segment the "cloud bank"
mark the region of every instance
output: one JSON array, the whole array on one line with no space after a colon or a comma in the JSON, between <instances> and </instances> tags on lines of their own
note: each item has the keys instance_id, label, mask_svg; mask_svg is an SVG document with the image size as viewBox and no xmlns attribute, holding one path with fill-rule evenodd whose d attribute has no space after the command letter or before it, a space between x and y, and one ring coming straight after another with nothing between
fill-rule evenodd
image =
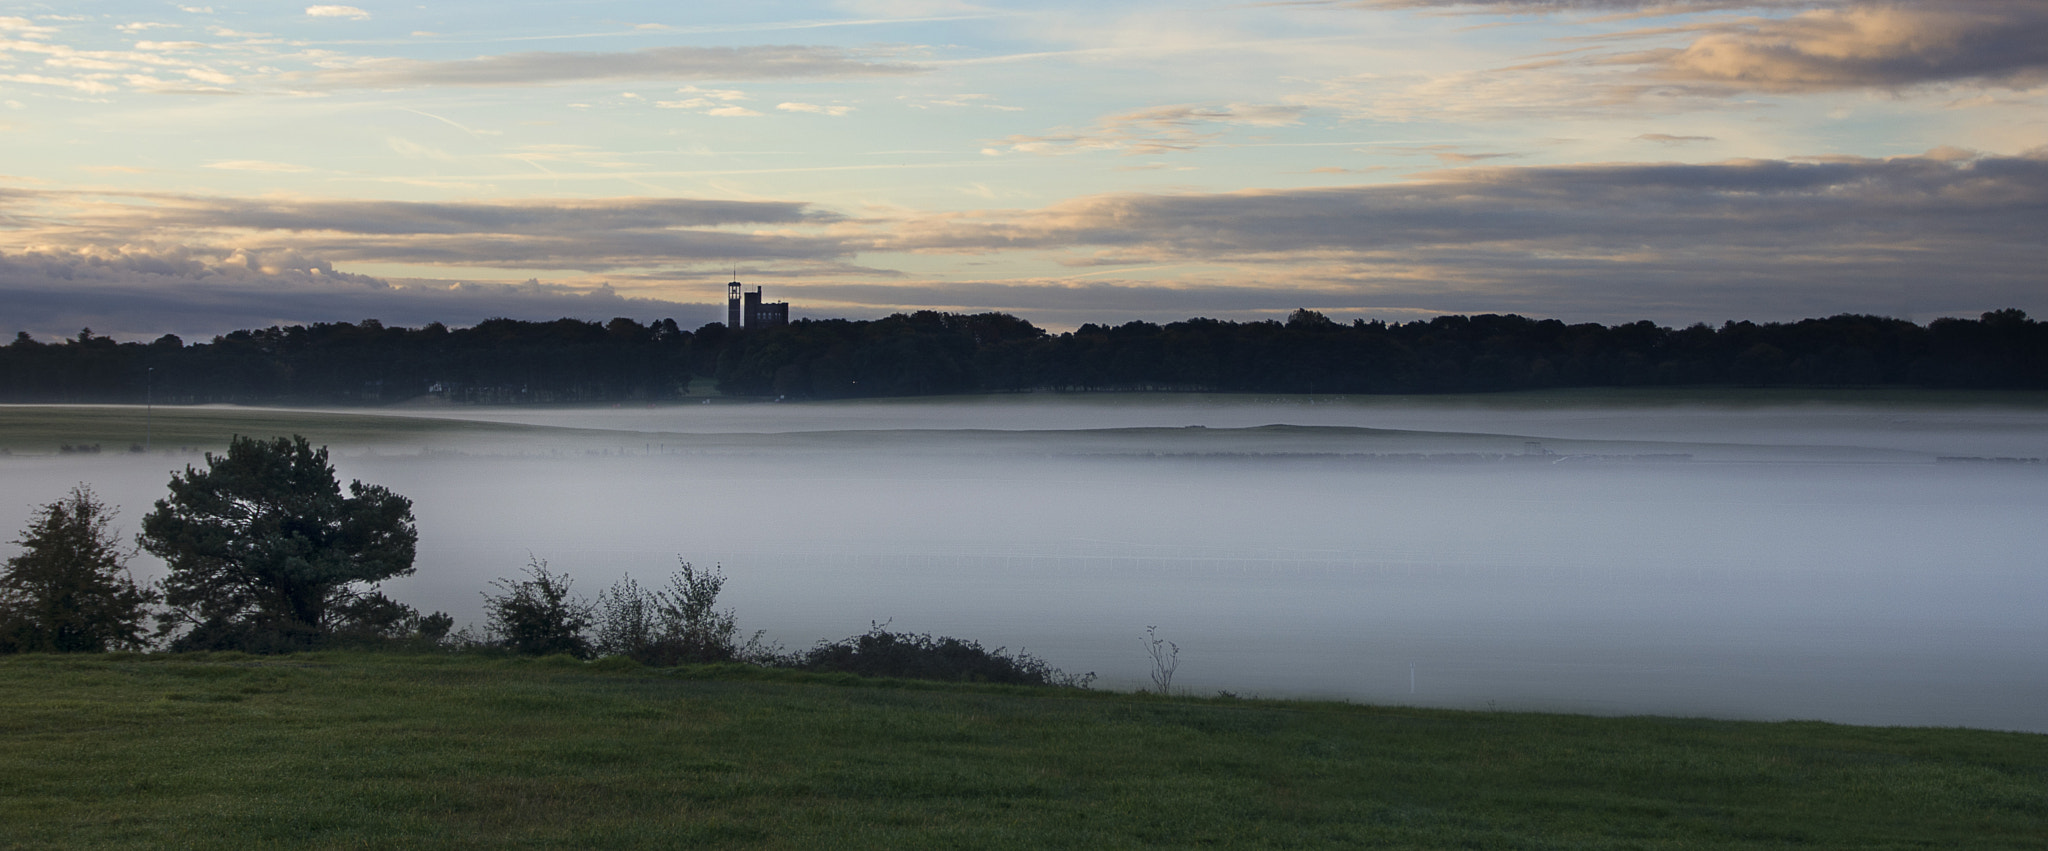
<instances>
[{"instance_id":1,"label":"cloud bank","mask_svg":"<svg viewBox=\"0 0 2048 851\"><path fill-rule=\"evenodd\" d=\"M1115 151L1132 155L1151 155L1190 150L1218 140L1229 126L1275 127L1298 124L1308 109L1304 106L1287 104L1228 104L1224 105L1173 105L1153 107L1104 117L1090 128L1039 135L1013 135L986 149L985 153L1013 152L1043 154L1064 154L1091 151Z\"/></svg>"},{"instance_id":2,"label":"cloud bank","mask_svg":"<svg viewBox=\"0 0 2048 851\"><path fill-rule=\"evenodd\" d=\"M397 89L436 86L504 86L543 85L606 80L749 80L880 76L918 74L924 69L910 64L868 61L837 47L789 46L704 47L673 46L621 52L522 52L451 61L374 59L313 75L317 87Z\"/></svg>"},{"instance_id":3,"label":"cloud bank","mask_svg":"<svg viewBox=\"0 0 2048 851\"><path fill-rule=\"evenodd\" d=\"M920 308L1009 311L1055 327L1126 319L1257 318L1307 306L1339 316L1502 312L1595 321L1714 322L1876 312L1920 320L2011 307L2048 315L2041 283L2041 223L2048 220L2048 150L2012 157L1940 149L1923 155L1457 168L1383 184L1205 193L1108 193L1037 207L852 219L801 203L662 199L484 204L307 201L164 196L84 199L26 189L0 190L0 223L40 246L0 256L0 315L18 330L74 332L76 326L148 336L167 330L376 317L392 323L472 322L490 315L671 315L685 323L716 319L715 310L670 302L632 303L615 291L534 284L510 289L448 280L390 281L342 272L351 263L580 270L641 292L683 292L682 301L715 300L726 262L742 262L808 315L865 315ZM989 259L1024 272L988 277Z\"/></svg>"},{"instance_id":4,"label":"cloud bank","mask_svg":"<svg viewBox=\"0 0 2048 851\"><path fill-rule=\"evenodd\" d=\"M599 319L625 315L640 321L670 317L692 327L719 318L712 306L627 297L608 287L571 287L538 283L398 282L335 271L331 264L289 252L236 251L222 257L181 249L156 250L126 247L0 254L0 317L9 332L27 331L45 340L73 335L82 328L123 340L148 340L169 332L195 342L234 329L376 318L389 324L418 326L434 321L466 326L491 317L549 320L566 316Z\"/></svg>"},{"instance_id":5,"label":"cloud bank","mask_svg":"<svg viewBox=\"0 0 2048 851\"><path fill-rule=\"evenodd\" d=\"M1941 3L1909 4L1860 3L1808 11L1785 19L1755 19L1702 26L1702 36L1684 49L1654 56L1649 63L1652 75L1679 83L1704 83L1738 89L1777 92L1805 92L1863 88L1894 89L1920 85L1969 81L2010 88L2028 88L2048 82L2048 4L2002 0L1949 0Z\"/></svg>"},{"instance_id":6,"label":"cloud bank","mask_svg":"<svg viewBox=\"0 0 2048 851\"><path fill-rule=\"evenodd\" d=\"M24 192L0 201L0 212L55 225L47 229L26 228L29 244L87 245L164 244L225 254L237 249L297 251L336 262L406 263L593 272L705 262L770 259L830 264L853 253L854 245L817 231L840 218L800 203L638 198L478 203L260 199L173 195L87 196L71 193Z\"/></svg>"},{"instance_id":7,"label":"cloud bank","mask_svg":"<svg viewBox=\"0 0 2048 851\"><path fill-rule=\"evenodd\" d=\"M1595 65L1641 66L1645 81L1737 91L1796 93L1870 88L1893 89L1944 83L1969 83L2026 89L2048 83L2048 5L2032 0L1672 0L1363 0L1343 5L1382 10L1438 10L1472 14L1511 15L1571 13L1631 13L1637 16L1674 16L1739 10L1762 13L1739 18L1713 17L1657 29L1614 33L1608 38L1689 37L1687 46L1596 55Z\"/></svg>"},{"instance_id":8,"label":"cloud bank","mask_svg":"<svg viewBox=\"0 0 2048 851\"><path fill-rule=\"evenodd\" d=\"M1087 197L1035 211L989 211L928 217L901 225L890 244L902 251L974 254L1039 250L1081 267L1237 264L1277 288L1294 287L1352 308L1386 305L1688 321L1741 317L1782 318L1850 311L1887 311L1905 315L1978 311L2008 304L2040 310L2040 222L2048 219L2048 154L2001 158L1946 150L1915 157L1732 161L1712 164L1622 164L1468 168L1432 173L1410 182L1366 186L1170 195L1124 193Z\"/></svg>"}]
</instances>

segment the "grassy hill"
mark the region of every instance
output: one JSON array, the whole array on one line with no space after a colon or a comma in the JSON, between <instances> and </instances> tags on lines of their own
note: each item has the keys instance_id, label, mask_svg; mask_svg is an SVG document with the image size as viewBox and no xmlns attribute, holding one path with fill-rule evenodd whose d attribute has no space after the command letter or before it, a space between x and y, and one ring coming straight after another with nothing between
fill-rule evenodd
<instances>
[{"instance_id":1,"label":"grassy hill","mask_svg":"<svg viewBox=\"0 0 2048 851\"><path fill-rule=\"evenodd\" d=\"M1964 730L1465 712L878 681L730 667L657 670L610 662L325 653L296 656L25 656L0 661L0 847L535 847L953 848L1254 847L1693 848L1712 847L2003 848L2048 846L2048 736Z\"/></svg>"}]
</instances>

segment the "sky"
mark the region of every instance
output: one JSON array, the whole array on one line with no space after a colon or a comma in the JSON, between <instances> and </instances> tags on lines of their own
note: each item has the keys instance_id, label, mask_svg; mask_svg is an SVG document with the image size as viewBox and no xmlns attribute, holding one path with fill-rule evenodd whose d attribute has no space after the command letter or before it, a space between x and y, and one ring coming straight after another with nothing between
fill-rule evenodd
<instances>
[{"instance_id":1,"label":"sky","mask_svg":"<svg viewBox=\"0 0 2048 851\"><path fill-rule=\"evenodd\" d=\"M202 338L239 328L341 321L467 325L489 318L675 319L686 328L723 319L724 282L736 278L805 317L869 318L905 311L1008 312L1055 331L1090 322L1275 319L1305 307L1342 321L1503 312L1575 321L1686 324L1869 313L1922 321L2014 307L2048 317L2048 0L1282 0L1275 2L860 0L712 3L493 0L438 3L0 2L0 333Z\"/></svg>"}]
</instances>

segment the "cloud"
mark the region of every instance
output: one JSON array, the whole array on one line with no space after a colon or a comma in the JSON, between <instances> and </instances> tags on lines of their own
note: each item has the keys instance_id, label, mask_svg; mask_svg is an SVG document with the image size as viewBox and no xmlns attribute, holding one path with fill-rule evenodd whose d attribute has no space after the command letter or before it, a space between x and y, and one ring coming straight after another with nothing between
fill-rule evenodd
<instances>
[{"instance_id":1,"label":"cloud","mask_svg":"<svg viewBox=\"0 0 2048 851\"><path fill-rule=\"evenodd\" d=\"M314 5L305 8L305 14L310 17L328 17L347 18L353 20L366 20L370 18L369 13L357 7L342 5Z\"/></svg>"},{"instance_id":2,"label":"cloud","mask_svg":"<svg viewBox=\"0 0 2048 851\"><path fill-rule=\"evenodd\" d=\"M484 203L442 203L260 199L167 195L118 196L44 192L0 198L0 219L37 222L39 227L17 227L13 244L82 248L113 245L173 245L189 251L222 255L234 250L293 252L334 262L574 271L665 270L742 258L785 262L799 267L853 269L843 263L867 240L828 233L841 217L797 203L638 198Z\"/></svg>"},{"instance_id":3,"label":"cloud","mask_svg":"<svg viewBox=\"0 0 2048 851\"><path fill-rule=\"evenodd\" d=\"M1023 111L1022 107L1005 105L994 102L995 95L984 93L961 93L941 97L919 100L907 95L900 95L897 99L905 101L907 106L916 109L928 109L933 107L966 108L978 108L1002 111Z\"/></svg>"},{"instance_id":4,"label":"cloud","mask_svg":"<svg viewBox=\"0 0 2048 851\"><path fill-rule=\"evenodd\" d=\"M0 74L0 81L21 83L71 89L89 95L104 94L116 91L117 87L105 82L103 77L93 75L77 78L54 77L36 74Z\"/></svg>"},{"instance_id":5,"label":"cloud","mask_svg":"<svg viewBox=\"0 0 2048 851\"><path fill-rule=\"evenodd\" d=\"M1006 310L1054 323L1206 315L1247 319L1304 306L1339 315L1501 311L1600 321L1710 322L1876 312L1922 319L2012 306L2048 315L2040 280L2040 212L2048 207L2048 150L2013 157L1942 148L1917 156L1461 167L1382 184L1209 193L1111 193L1035 208L845 217L803 203L656 198L439 203L92 193L0 187L0 212L14 248L0 256L0 301L23 330L136 329L136 334L373 316L400 323L475 321L462 311L505 305L583 305L596 318L663 315L652 308L605 311L611 297L700 278L724 281L723 263L747 260L854 315L918 307ZM604 276L628 289L587 297L574 287L509 294L456 282L368 278L341 271L355 265L544 270ZM886 268L963 270L968 280L937 280Z\"/></svg>"},{"instance_id":6,"label":"cloud","mask_svg":"<svg viewBox=\"0 0 2048 851\"><path fill-rule=\"evenodd\" d=\"M206 94L230 93L223 87L237 82L237 78L213 67L169 54L211 48L204 43L137 41L133 50L83 50L61 43L0 38L0 67L38 61L41 73L25 71L4 76L7 81L71 89L87 95L106 95L120 90L119 81L133 88L153 93ZM156 75L167 74L187 78L173 83Z\"/></svg>"},{"instance_id":7,"label":"cloud","mask_svg":"<svg viewBox=\"0 0 2048 851\"><path fill-rule=\"evenodd\" d=\"M624 52L525 52L451 61L376 59L314 74L313 82L326 88L404 88L434 86L485 86L540 85L602 80L739 80L881 76L919 73L924 69L908 64L868 61L838 48L819 46L751 46L743 47L666 47Z\"/></svg>"},{"instance_id":8,"label":"cloud","mask_svg":"<svg viewBox=\"0 0 2048 851\"><path fill-rule=\"evenodd\" d=\"M777 109L782 111L829 115L835 117L844 116L853 111L853 107L838 105L827 106L802 102L785 102L777 105Z\"/></svg>"},{"instance_id":9,"label":"cloud","mask_svg":"<svg viewBox=\"0 0 2048 851\"><path fill-rule=\"evenodd\" d=\"M1496 159L1521 158L1523 154L1498 152L1471 153L1460 151L1456 145L1438 144L1436 145L1404 146L1377 146L1371 149L1376 152L1413 156L1420 155L1430 156L1445 165L1464 165Z\"/></svg>"},{"instance_id":10,"label":"cloud","mask_svg":"<svg viewBox=\"0 0 2048 851\"><path fill-rule=\"evenodd\" d=\"M1594 13L1636 12L1663 15L1672 15L1706 11L1745 9L1797 9L1808 8L1828 0L1313 0L1302 5L1345 6L1365 9L1446 11L1473 14L1528 14L1584 12Z\"/></svg>"},{"instance_id":11,"label":"cloud","mask_svg":"<svg viewBox=\"0 0 2048 851\"><path fill-rule=\"evenodd\" d=\"M316 171L313 168L294 164L255 160L234 160L211 163L203 167L220 170L284 173L302 173Z\"/></svg>"},{"instance_id":12,"label":"cloud","mask_svg":"<svg viewBox=\"0 0 2048 851\"><path fill-rule=\"evenodd\" d=\"M979 254L1033 252L1081 266L1097 262L1175 264L1195 269L1234 264L1310 288L1340 288L1358 298L1400 298L1448 309L1515 310L1543 315L1629 315L1688 320L1767 315L1782 318L1846 311L1924 312L1991 309L2005 303L2041 310L2039 220L2048 203L2048 155L2008 157L1935 153L1887 159L1740 160L1711 164L1625 164L1462 168L1395 184L1184 195L1118 194L1086 197L1035 211L988 211L929 216L905 222L882 247L912 252Z\"/></svg>"},{"instance_id":13,"label":"cloud","mask_svg":"<svg viewBox=\"0 0 2048 851\"><path fill-rule=\"evenodd\" d=\"M1194 149L1222 137L1225 128L1233 126L1272 127L1298 124L1307 107L1299 105L1265 104L1230 104L1218 106L1184 105L1159 106L1108 116L1086 129L1042 135L1013 135L989 146L985 153L1015 152L1041 154L1066 154L1095 151L1113 151L1131 155L1153 155Z\"/></svg>"},{"instance_id":14,"label":"cloud","mask_svg":"<svg viewBox=\"0 0 2048 851\"><path fill-rule=\"evenodd\" d=\"M1651 76L1675 82L1711 84L1745 91L1806 92L1861 88L1893 89L1929 84L1965 81L2021 89L2048 81L2048 4L2007 0L1950 0L1918 5L1858 3L1809 11L1784 19L1755 19L1703 26L1703 35L1682 50L1646 56Z\"/></svg>"},{"instance_id":15,"label":"cloud","mask_svg":"<svg viewBox=\"0 0 2048 851\"><path fill-rule=\"evenodd\" d=\"M491 317L549 320L566 316L598 321L621 315L639 319L674 318L688 327L722 318L722 305L684 303L628 296L610 287L540 283L400 281L336 272L327 264L291 254L242 251L214 253L126 246L116 249L41 250L0 255L0 299L9 305L6 331L27 331L46 339L74 335L81 326L122 339L145 340L170 332L195 342L235 329L377 318L389 324L416 326L436 321L467 326ZM707 276L707 303L716 297Z\"/></svg>"},{"instance_id":16,"label":"cloud","mask_svg":"<svg viewBox=\"0 0 2048 851\"><path fill-rule=\"evenodd\" d=\"M2028 89L2048 81L2048 4L2032 0L1626 0L1363 0L1342 5L1373 9L1450 11L1473 14L1514 15L1583 12L1624 12L1639 15L1694 15L1707 12L1746 10L1761 13L1746 17L1701 19L1663 28L1611 33L1594 41L1683 38L1685 46L1598 52L1540 63L1552 66L1630 68L1637 73L1617 93L1629 98L1654 85L1691 87L1696 93L1725 94L1748 92L1799 93L1860 89L1892 90L1951 83Z\"/></svg>"},{"instance_id":17,"label":"cloud","mask_svg":"<svg viewBox=\"0 0 2048 851\"><path fill-rule=\"evenodd\" d=\"M705 115L725 117L743 117L760 116L759 112L737 105L731 102L752 99L744 92L739 90L721 89L705 89L694 86L686 86L676 90L681 94L695 95L686 99L657 101L656 108L691 110Z\"/></svg>"},{"instance_id":18,"label":"cloud","mask_svg":"<svg viewBox=\"0 0 2048 851\"><path fill-rule=\"evenodd\" d=\"M15 16L0 16L0 32L30 38L43 38L55 33L55 28L36 24L29 19Z\"/></svg>"},{"instance_id":19,"label":"cloud","mask_svg":"<svg viewBox=\"0 0 2048 851\"><path fill-rule=\"evenodd\" d=\"M1659 133L1647 133L1633 138L1637 141L1644 141L1670 145L1676 145L1700 142L1706 142L1717 141L1716 137L1696 135L1675 135Z\"/></svg>"}]
</instances>

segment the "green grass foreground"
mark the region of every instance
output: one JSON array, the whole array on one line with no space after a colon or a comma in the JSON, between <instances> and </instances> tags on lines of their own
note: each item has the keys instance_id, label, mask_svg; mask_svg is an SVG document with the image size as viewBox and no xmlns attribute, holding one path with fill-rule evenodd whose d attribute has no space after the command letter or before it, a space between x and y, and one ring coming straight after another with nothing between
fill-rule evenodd
<instances>
[{"instance_id":1,"label":"green grass foreground","mask_svg":"<svg viewBox=\"0 0 2048 851\"><path fill-rule=\"evenodd\" d=\"M0 847L436 847L1083 848L1141 847L1692 848L1708 847L2007 848L2048 845L2048 736L1964 730L1440 711L1327 703L1189 699L1063 690L921 684L724 667L664 670L566 660L321 653L296 656L21 656L0 661Z\"/></svg>"}]
</instances>

